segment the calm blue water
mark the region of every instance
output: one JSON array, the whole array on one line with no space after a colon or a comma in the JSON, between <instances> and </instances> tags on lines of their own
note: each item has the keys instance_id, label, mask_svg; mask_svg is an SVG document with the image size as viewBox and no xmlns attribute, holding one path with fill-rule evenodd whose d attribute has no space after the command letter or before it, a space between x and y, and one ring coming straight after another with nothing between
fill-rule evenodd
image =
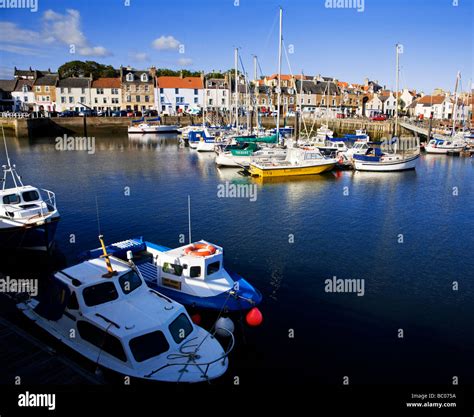
<instances>
[{"instance_id":1,"label":"calm blue water","mask_svg":"<svg viewBox=\"0 0 474 417\"><path fill-rule=\"evenodd\" d=\"M187 195L192 197L192 239L205 239L223 246L226 252L226 266L246 277L263 292L265 300L261 307L265 322L260 329L245 329L245 340L240 340L227 379L237 375L244 381L285 383L310 380L340 384L343 376L348 375L356 382L387 383L400 382L449 383L454 374L474 383L474 331L474 280L473 197L474 163L473 159L423 155L416 172L382 173L338 172L312 178L300 178L263 184L239 175L235 169L216 169L212 154L200 154L187 148L180 148L176 140L168 139L152 141L129 140L126 136L96 137L96 154L56 151L48 139L34 141L9 139L10 153L25 181L55 191L62 217L57 234L57 246L70 264L82 250L98 247L98 228L95 201L98 197L101 229L109 242L137 236L171 247L178 246L181 233L187 236ZM365 295L326 293L324 280L334 277L365 280ZM242 198L217 198L217 186L227 181L238 184L257 184L257 201ZM452 291L452 281L459 281L459 291ZM397 338L397 330L404 329L404 339ZM295 338L287 337L291 328ZM73 233L76 243L69 243Z\"/></svg>"}]
</instances>

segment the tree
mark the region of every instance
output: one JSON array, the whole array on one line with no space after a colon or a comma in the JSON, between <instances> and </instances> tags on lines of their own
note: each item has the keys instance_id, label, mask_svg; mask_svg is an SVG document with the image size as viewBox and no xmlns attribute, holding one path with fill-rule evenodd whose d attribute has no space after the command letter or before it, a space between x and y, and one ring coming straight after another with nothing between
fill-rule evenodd
<instances>
[{"instance_id":1,"label":"tree","mask_svg":"<svg viewBox=\"0 0 474 417\"><path fill-rule=\"evenodd\" d=\"M84 61L76 60L74 61L67 62L59 67L58 71L61 78L71 77L88 76L91 74L94 79L101 77L117 77L117 71L110 65L106 65L98 63L94 61Z\"/></svg>"}]
</instances>

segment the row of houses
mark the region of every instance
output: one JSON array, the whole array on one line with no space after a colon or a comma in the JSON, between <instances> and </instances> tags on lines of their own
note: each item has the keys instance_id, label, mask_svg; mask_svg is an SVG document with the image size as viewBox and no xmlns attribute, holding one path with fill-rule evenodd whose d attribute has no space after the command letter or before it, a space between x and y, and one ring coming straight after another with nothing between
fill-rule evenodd
<instances>
[{"instance_id":1,"label":"row of houses","mask_svg":"<svg viewBox=\"0 0 474 417\"><path fill-rule=\"evenodd\" d=\"M155 110L165 114L177 114L193 108L227 112L245 108L261 112L273 112L277 107L278 76L274 74L248 83L241 75L235 80L230 73L217 77L208 77L158 76L155 66L145 70L137 70L130 67L120 67L115 77L95 79L91 76L61 78L57 72L48 71L14 69L14 80L0 80L0 106L1 110L58 112L68 110L82 111L86 108L105 111L126 110L136 111ZM368 116L379 114L394 116L398 100L399 112L414 116L432 117L438 119L451 119L454 108L454 102L449 93L427 96L405 88L396 95L377 82L367 79L361 84L343 82L331 77L282 74L280 81L281 85L280 104L283 114L299 111L319 117ZM458 106L458 118L472 114L472 105L464 107L462 99Z\"/></svg>"}]
</instances>

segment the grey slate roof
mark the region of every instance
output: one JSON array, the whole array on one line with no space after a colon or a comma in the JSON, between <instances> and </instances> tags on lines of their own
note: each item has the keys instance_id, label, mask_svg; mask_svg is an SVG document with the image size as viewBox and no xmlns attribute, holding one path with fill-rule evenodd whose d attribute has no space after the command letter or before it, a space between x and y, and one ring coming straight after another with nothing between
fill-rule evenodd
<instances>
[{"instance_id":1,"label":"grey slate roof","mask_svg":"<svg viewBox=\"0 0 474 417\"><path fill-rule=\"evenodd\" d=\"M296 84L296 89L299 94L301 90L301 83L303 83L302 89L304 94L313 94L328 95L328 84L329 86L329 95L339 94L339 89L337 85L333 82L317 82L306 80L302 81L297 79Z\"/></svg>"},{"instance_id":2,"label":"grey slate roof","mask_svg":"<svg viewBox=\"0 0 474 417\"><path fill-rule=\"evenodd\" d=\"M153 78L149 71L145 70L129 70L125 68L123 68L123 72L122 81L124 83L130 82L126 79L127 74L132 73L133 77L133 83L138 83L142 82L141 79L142 74L146 73L148 77L148 81L142 83L148 84L153 83Z\"/></svg>"},{"instance_id":3,"label":"grey slate roof","mask_svg":"<svg viewBox=\"0 0 474 417\"><path fill-rule=\"evenodd\" d=\"M69 78L60 79L58 82L57 86L61 88L88 88L90 85L90 79L88 78L74 77L67 77Z\"/></svg>"},{"instance_id":4,"label":"grey slate roof","mask_svg":"<svg viewBox=\"0 0 474 417\"><path fill-rule=\"evenodd\" d=\"M23 91L23 86L26 85L28 86L28 91L31 91L32 89L33 84L33 80L23 79L18 79L16 85L14 92L15 91L20 92L18 91Z\"/></svg>"},{"instance_id":5,"label":"grey slate roof","mask_svg":"<svg viewBox=\"0 0 474 417\"><path fill-rule=\"evenodd\" d=\"M0 90L4 91L5 92L10 92L14 91L16 83L16 80L0 80Z\"/></svg>"},{"instance_id":6,"label":"grey slate roof","mask_svg":"<svg viewBox=\"0 0 474 417\"><path fill-rule=\"evenodd\" d=\"M36 79L34 83L35 86L52 86L56 85L56 81L58 80L58 75L44 75L46 76L42 76Z\"/></svg>"}]
</instances>

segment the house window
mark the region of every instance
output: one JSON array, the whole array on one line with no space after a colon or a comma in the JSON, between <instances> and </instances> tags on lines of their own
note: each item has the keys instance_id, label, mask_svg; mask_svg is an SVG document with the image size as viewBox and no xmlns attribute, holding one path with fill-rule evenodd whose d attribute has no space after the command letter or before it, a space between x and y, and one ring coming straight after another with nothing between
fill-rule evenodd
<instances>
[{"instance_id":1,"label":"house window","mask_svg":"<svg viewBox=\"0 0 474 417\"><path fill-rule=\"evenodd\" d=\"M128 82L132 82L133 80L133 75L132 73L128 73L126 76L126 81Z\"/></svg>"},{"instance_id":2,"label":"house window","mask_svg":"<svg viewBox=\"0 0 474 417\"><path fill-rule=\"evenodd\" d=\"M145 102L149 102L149 97L147 94L145 97Z\"/></svg>"},{"instance_id":3,"label":"house window","mask_svg":"<svg viewBox=\"0 0 474 417\"><path fill-rule=\"evenodd\" d=\"M96 96L94 99L94 103L97 104L98 104L98 99Z\"/></svg>"},{"instance_id":4,"label":"house window","mask_svg":"<svg viewBox=\"0 0 474 417\"><path fill-rule=\"evenodd\" d=\"M49 92L50 91L49 86L45 86L45 92Z\"/></svg>"},{"instance_id":5,"label":"house window","mask_svg":"<svg viewBox=\"0 0 474 417\"><path fill-rule=\"evenodd\" d=\"M197 104L198 103L198 99L196 96L194 99L194 104Z\"/></svg>"},{"instance_id":6,"label":"house window","mask_svg":"<svg viewBox=\"0 0 474 417\"><path fill-rule=\"evenodd\" d=\"M164 103L164 98L162 95L160 98L160 103Z\"/></svg>"},{"instance_id":7,"label":"house window","mask_svg":"<svg viewBox=\"0 0 474 417\"><path fill-rule=\"evenodd\" d=\"M50 96L46 96L46 101L50 102L48 101L50 101Z\"/></svg>"},{"instance_id":8,"label":"house window","mask_svg":"<svg viewBox=\"0 0 474 417\"><path fill-rule=\"evenodd\" d=\"M119 99L117 98L112 98L112 103L114 104L118 104L119 103Z\"/></svg>"},{"instance_id":9,"label":"house window","mask_svg":"<svg viewBox=\"0 0 474 417\"><path fill-rule=\"evenodd\" d=\"M142 82L146 82L148 81L148 77L147 74L143 73L141 76L141 80Z\"/></svg>"},{"instance_id":10,"label":"house window","mask_svg":"<svg viewBox=\"0 0 474 417\"><path fill-rule=\"evenodd\" d=\"M85 98L86 97L82 96L80 98L80 103L83 104L85 103Z\"/></svg>"},{"instance_id":11,"label":"house window","mask_svg":"<svg viewBox=\"0 0 474 417\"><path fill-rule=\"evenodd\" d=\"M102 88L98 88L97 90L97 94L104 94L104 89Z\"/></svg>"},{"instance_id":12,"label":"house window","mask_svg":"<svg viewBox=\"0 0 474 417\"><path fill-rule=\"evenodd\" d=\"M163 94L164 93L164 89L162 88L160 88L160 94Z\"/></svg>"},{"instance_id":13,"label":"house window","mask_svg":"<svg viewBox=\"0 0 474 417\"><path fill-rule=\"evenodd\" d=\"M179 88L175 88L175 94L179 94Z\"/></svg>"},{"instance_id":14,"label":"house window","mask_svg":"<svg viewBox=\"0 0 474 417\"><path fill-rule=\"evenodd\" d=\"M225 99L223 97L221 100L221 103L224 107L225 103Z\"/></svg>"},{"instance_id":15,"label":"house window","mask_svg":"<svg viewBox=\"0 0 474 417\"><path fill-rule=\"evenodd\" d=\"M126 88L127 93L128 92L131 91L130 85L127 85Z\"/></svg>"},{"instance_id":16,"label":"house window","mask_svg":"<svg viewBox=\"0 0 474 417\"><path fill-rule=\"evenodd\" d=\"M309 97L307 100L307 104L311 104L311 100Z\"/></svg>"},{"instance_id":17,"label":"house window","mask_svg":"<svg viewBox=\"0 0 474 417\"><path fill-rule=\"evenodd\" d=\"M149 87L150 86L146 85L144 87L145 92L149 92Z\"/></svg>"},{"instance_id":18,"label":"house window","mask_svg":"<svg viewBox=\"0 0 474 417\"><path fill-rule=\"evenodd\" d=\"M207 96L210 96L211 95L211 91L209 90L207 90Z\"/></svg>"},{"instance_id":19,"label":"house window","mask_svg":"<svg viewBox=\"0 0 474 417\"><path fill-rule=\"evenodd\" d=\"M324 105L325 103L325 99L322 99L321 101L321 105Z\"/></svg>"},{"instance_id":20,"label":"house window","mask_svg":"<svg viewBox=\"0 0 474 417\"><path fill-rule=\"evenodd\" d=\"M140 102L140 97L138 94L136 97L136 102Z\"/></svg>"},{"instance_id":21,"label":"house window","mask_svg":"<svg viewBox=\"0 0 474 417\"><path fill-rule=\"evenodd\" d=\"M107 104L107 99L105 96L103 99L103 104Z\"/></svg>"},{"instance_id":22,"label":"house window","mask_svg":"<svg viewBox=\"0 0 474 417\"><path fill-rule=\"evenodd\" d=\"M69 98L69 102L71 105L74 101L74 98L70 96Z\"/></svg>"},{"instance_id":23,"label":"house window","mask_svg":"<svg viewBox=\"0 0 474 417\"><path fill-rule=\"evenodd\" d=\"M211 99L213 98L209 99L209 105L212 106L213 104L213 99Z\"/></svg>"},{"instance_id":24,"label":"house window","mask_svg":"<svg viewBox=\"0 0 474 417\"><path fill-rule=\"evenodd\" d=\"M127 102L131 102L131 97L132 96L128 95L127 94L126 99Z\"/></svg>"},{"instance_id":25,"label":"house window","mask_svg":"<svg viewBox=\"0 0 474 417\"><path fill-rule=\"evenodd\" d=\"M198 95L198 89L194 89L194 95Z\"/></svg>"},{"instance_id":26,"label":"house window","mask_svg":"<svg viewBox=\"0 0 474 417\"><path fill-rule=\"evenodd\" d=\"M262 99L262 104L266 105L264 104L266 104L266 99Z\"/></svg>"},{"instance_id":27,"label":"house window","mask_svg":"<svg viewBox=\"0 0 474 417\"><path fill-rule=\"evenodd\" d=\"M85 94L85 88L81 88L81 94Z\"/></svg>"},{"instance_id":28,"label":"house window","mask_svg":"<svg viewBox=\"0 0 474 417\"><path fill-rule=\"evenodd\" d=\"M36 86L35 90L36 92L40 92L41 91L41 87L40 86Z\"/></svg>"},{"instance_id":29,"label":"house window","mask_svg":"<svg viewBox=\"0 0 474 417\"><path fill-rule=\"evenodd\" d=\"M289 100L290 104L292 104L294 103L294 97L290 97L290 102Z\"/></svg>"},{"instance_id":30,"label":"house window","mask_svg":"<svg viewBox=\"0 0 474 417\"><path fill-rule=\"evenodd\" d=\"M24 102L28 102L28 97L26 96L24 96Z\"/></svg>"},{"instance_id":31,"label":"house window","mask_svg":"<svg viewBox=\"0 0 474 417\"><path fill-rule=\"evenodd\" d=\"M336 105L336 101L334 98L332 101L332 106L335 106Z\"/></svg>"},{"instance_id":32,"label":"house window","mask_svg":"<svg viewBox=\"0 0 474 417\"><path fill-rule=\"evenodd\" d=\"M61 103L66 103L66 97L61 97Z\"/></svg>"},{"instance_id":33,"label":"house window","mask_svg":"<svg viewBox=\"0 0 474 417\"><path fill-rule=\"evenodd\" d=\"M227 90L223 90L222 94L223 92L223 96L226 96L227 94Z\"/></svg>"},{"instance_id":34,"label":"house window","mask_svg":"<svg viewBox=\"0 0 474 417\"><path fill-rule=\"evenodd\" d=\"M60 88L60 93L63 94L64 94L64 90L66 90L64 88Z\"/></svg>"},{"instance_id":35,"label":"house window","mask_svg":"<svg viewBox=\"0 0 474 417\"><path fill-rule=\"evenodd\" d=\"M112 88L112 89L111 93L114 94L118 94L118 89L116 88Z\"/></svg>"}]
</instances>

